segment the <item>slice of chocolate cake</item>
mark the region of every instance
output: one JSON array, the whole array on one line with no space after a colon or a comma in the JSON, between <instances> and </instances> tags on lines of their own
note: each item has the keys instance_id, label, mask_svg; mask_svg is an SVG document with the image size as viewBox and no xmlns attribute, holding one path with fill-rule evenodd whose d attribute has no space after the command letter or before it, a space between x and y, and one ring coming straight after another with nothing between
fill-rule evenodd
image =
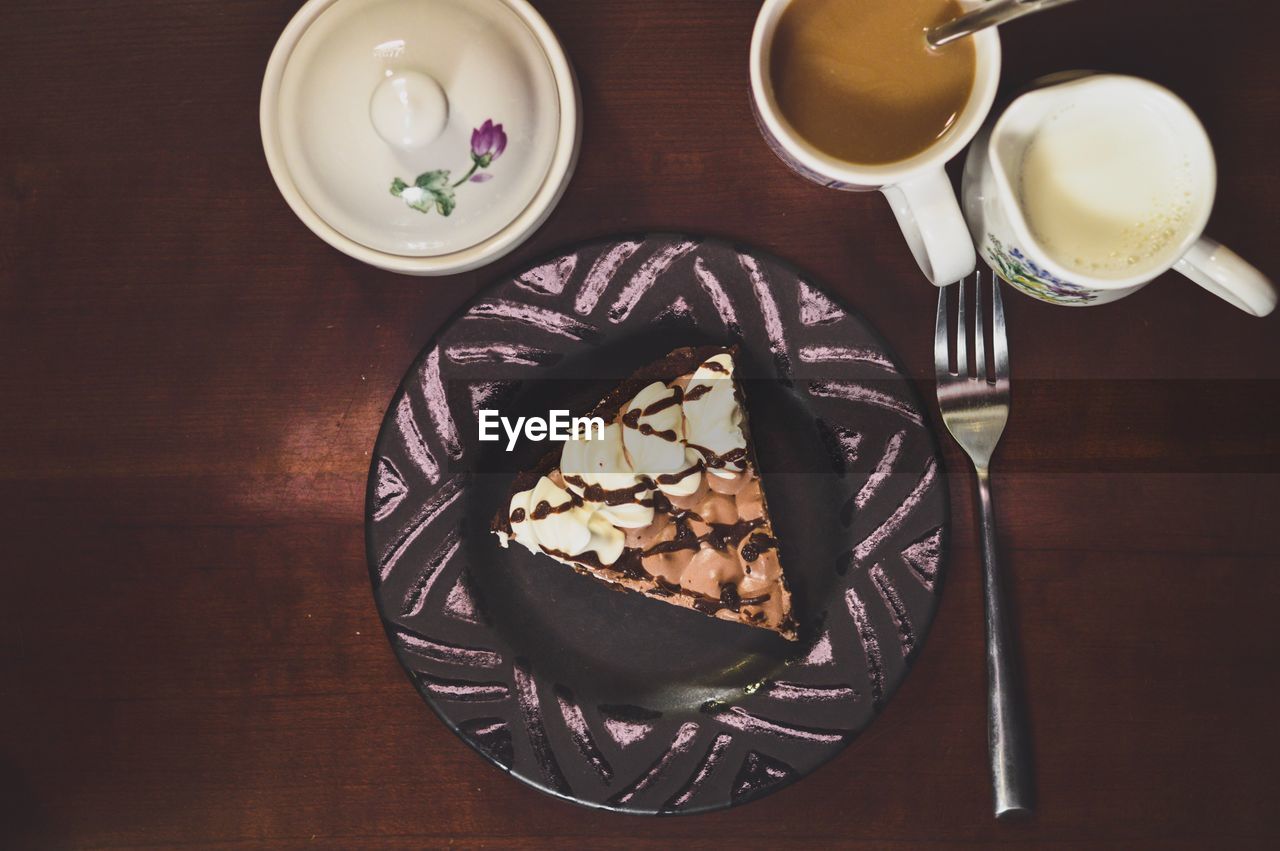
<instances>
[{"instance_id":1,"label":"slice of chocolate cake","mask_svg":"<svg viewBox=\"0 0 1280 851\"><path fill-rule=\"evenodd\" d=\"M571 439L515 478L506 510L497 515L492 528L504 548L513 541L595 578L718 618L776 631L790 640L796 637L791 601L761 483L742 396L734 376L736 348L680 348L623 381L589 413L605 422L604 432Z\"/></svg>"}]
</instances>

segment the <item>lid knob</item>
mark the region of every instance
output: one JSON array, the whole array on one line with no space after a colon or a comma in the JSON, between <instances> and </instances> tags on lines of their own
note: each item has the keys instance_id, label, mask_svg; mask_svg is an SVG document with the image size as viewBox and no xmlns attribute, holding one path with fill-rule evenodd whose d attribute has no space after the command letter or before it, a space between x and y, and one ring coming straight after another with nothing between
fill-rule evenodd
<instances>
[{"instance_id":1,"label":"lid knob","mask_svg":"<svg viewBox=\"0 0 1280 851\"><path fill-rule=\"evenodd\" d=\"M403 149L419 148L429 144L436 139L445 127L449 110L447 98L441 86L430 76L417 71L405 70L393 72L389 71L375 88L370 101L370 117L377 134L390 146Z\"/></svg>"}]
</instances>

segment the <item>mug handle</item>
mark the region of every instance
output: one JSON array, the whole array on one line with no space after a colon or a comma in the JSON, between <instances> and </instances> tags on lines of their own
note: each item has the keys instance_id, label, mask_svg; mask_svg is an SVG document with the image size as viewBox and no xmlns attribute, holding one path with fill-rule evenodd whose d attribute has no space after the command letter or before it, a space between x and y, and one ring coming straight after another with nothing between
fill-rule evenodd
<instances>
[{"instance_id":1,"label":"mug handle","mask_svg":"<svg viewBox=\"0 0 1280 851\"><path fill-rule=\"evenodd\" d=\"M887 199L914 256L924 274L935 286L942 287L957 282L974 271L976 264L974 245L953 188L945 171L940 167L880 190Z\"/></svg>"},{"instance_id":2,"label":"mug handle","mask_svg":"<svg viewBox=\"0 0 1280 851\"><path fill-rule=\"evenodd\" d=\"M1257 269L1227 247L1210 238L1201 237L1182 258L1177 261L1173 268L1202 287L1245 312L1261 317L1271 313L1277 304L1277 292L1273 283Z\"/></svg>"}]
</instances>

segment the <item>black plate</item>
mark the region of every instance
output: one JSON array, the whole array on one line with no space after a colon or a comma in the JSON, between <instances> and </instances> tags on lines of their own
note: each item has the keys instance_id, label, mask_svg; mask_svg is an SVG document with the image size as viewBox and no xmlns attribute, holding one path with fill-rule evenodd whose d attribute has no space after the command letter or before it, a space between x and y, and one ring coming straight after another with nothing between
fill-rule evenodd
<instances>
[{"instance_id":1,"label":"black plate","mask_svg":"<svg viewBox=\"0 0 1280 851\"><path fill-rule=\"evenodd\" d=\"M410 369L390 407L375 448L367 496L367 549L375 597L393 647L417 688L450 728L499 767L543 791L590 806L647 814L696 812L742 804L810 772L864 730L904 676L934 616L947 528L946 488L935 442L917 398L874 331L791 268L769 257L713 240L659 235L587 245L494 286L449 323ZM581 413L628 373L682 345L738 342L740 368L764 483L802 631L799 642L622 592L517 547L503 550L487 529L517 469L533 464L550 444L523 441L513 450L478 439L477 409L494 408L509 418L561 408Z\"/></svg>"}]
</instances>

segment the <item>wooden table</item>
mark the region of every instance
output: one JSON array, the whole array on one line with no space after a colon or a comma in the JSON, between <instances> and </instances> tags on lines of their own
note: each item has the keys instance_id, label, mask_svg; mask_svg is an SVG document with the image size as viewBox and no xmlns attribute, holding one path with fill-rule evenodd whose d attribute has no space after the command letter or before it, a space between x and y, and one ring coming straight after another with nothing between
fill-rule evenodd
<instances>
[{"instance_id":1,"label":"wooden table","mask_svg":"<svg viewBox=\"0 0 1280 851\"><path fill-rule=\"evenodd\" d=\"M586 121L579 171L558 210L531 242L490 268L448 279L419 281L367 268L329 249L292 216L269 179L258 137L258 90L268 54L297 0L9 1L0 7L0 531L4 555L0 622L0 847L395 846L785 847L1043 844L1198 848L1272 844L1280 834L1276 611L1280 610L1280 318L1250 319L1172 275L1116 306L1070 311L1009 295L1016 406L995 472L1000 528L1022 632L1041 804L1029 823L995 824L988 791L979 563L967 466L948 442L955 529L946 595L917 668L869 731L813 777L738 812L646 821L575 808L502 777L447 731L410 688L391 653L372 604L363 553L362 502L371 445L398 378L441 322L489 281L572 241L625 231L686 229L754 243L802 266L872 320L931 397L934 290L921 279L882 197L820 190L787 172L757 134L748 108L746 59L755 1L536 0L580 72ZM1170 86L1193 104L1214 138L1222 172L1211 232L1278 277L1280 63L1256 2L1179 0L1094 1L1011 25L1006 34L1005 90L1048 72L1079 67L1138 73Z\"/></svg>"}]
</instances>

